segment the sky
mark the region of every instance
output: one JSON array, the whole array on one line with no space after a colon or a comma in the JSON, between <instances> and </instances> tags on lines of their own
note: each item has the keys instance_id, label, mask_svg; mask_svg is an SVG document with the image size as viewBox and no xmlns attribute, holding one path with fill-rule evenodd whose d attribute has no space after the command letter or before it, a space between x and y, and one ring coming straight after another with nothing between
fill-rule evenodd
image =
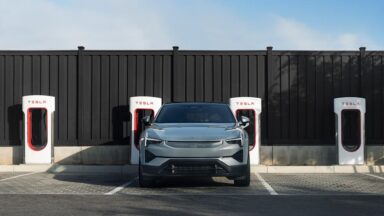
<instances>
[{"instance_id":1,"label":"sky","mask_svg":"<svg viewBox=\"0 0 384 216\"><path fill-rule=\"evenodd\" d=\"M268 46L272 46L276 50L355 50L364 45L369 50L384 50L384 44L384 12L384 0L378 0L0 0L0 50L75 50L79 44L90 50L104 49L111 50L168 50L177 45L183 50L263 50Z\"/></svg>"}]
</instances>

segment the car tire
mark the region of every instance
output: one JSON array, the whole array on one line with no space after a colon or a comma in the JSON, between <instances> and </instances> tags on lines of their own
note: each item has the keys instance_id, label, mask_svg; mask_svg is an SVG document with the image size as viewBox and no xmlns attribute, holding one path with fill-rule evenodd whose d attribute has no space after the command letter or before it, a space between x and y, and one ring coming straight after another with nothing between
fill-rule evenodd
<instances>
[{"instance_id":1,"label":"car tire","mask_svg":"<svg viewBox=\"0 0 384 216\"><path fill-rule=\"evenodd\" d=\"M154 183L154 180L153 179L149 177L145 177L142 172L142 169L141 162L139 162L139 183L140 187L153 187Z\"/></svg>"},{"instance_id":2,"label":"car tire","mask_svg":"<svg viewBox=\"0 0 384 216\"><path fill-rule=\"evenodd\" d=\"M237 186L246 187L250 185L250 159L248 154L247 169L247 170L244 176L239 177L239 178L234 180L234 185Z\"/></svg>"}]
</instances>

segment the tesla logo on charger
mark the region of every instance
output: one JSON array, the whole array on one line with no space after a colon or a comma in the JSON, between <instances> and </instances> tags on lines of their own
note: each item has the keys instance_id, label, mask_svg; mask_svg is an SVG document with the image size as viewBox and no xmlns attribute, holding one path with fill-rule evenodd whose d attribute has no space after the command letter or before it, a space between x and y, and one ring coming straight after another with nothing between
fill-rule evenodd
<instances>
[{"instance_id":1,"label":"tesla logo on charger","mask_svg":"<svg viewBox=\"0 0 384 216\"><path fill-rule=\"evenodd\" d=\"M255 105L255 103L253 102L249 102L243 101L245 102L236 102L236 105L241 106L248 106Z\"/></svg>"},{"instance_id":2,"label":"tesla logo on charger","mask_svg":"<svg viewBox=\"0 0 384 216\"><path fill-rule=\"evenodd\" d=\"M46 104L46 100L28 100L28 103L31 104Z\"/></svg>"},{"instance_id":3,"label":"tesla logo on charger","mask_svg":"<svg viewBox=\"0 0 384 216\"><path fill-rule=\"evenodd\" d=\"M357 106L361 104L358 102L342 102L342 106Z\"/></svg>"},{"instance_id":4,"label":"tesla logo on charger","mask_svg":"<svg viewBox=\"0 0 384 216\"><path fill-rule=\"evenodd\" d=\"M154 103L150 101L136 101L136 105L149 105L147 106L151 105L154 105Z\"/></svg>"}]
</instances>

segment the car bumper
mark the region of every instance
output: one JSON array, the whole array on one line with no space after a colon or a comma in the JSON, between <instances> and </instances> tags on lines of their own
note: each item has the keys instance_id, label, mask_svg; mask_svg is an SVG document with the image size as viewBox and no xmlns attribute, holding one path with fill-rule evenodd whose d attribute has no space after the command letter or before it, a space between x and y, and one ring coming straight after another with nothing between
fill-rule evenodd
<instances>
[{"instance_id":1,"label":"car bumper","mask_svg":"<svg viewBox=\"0 0 384 216\"><path fill-rule=\"evenodd\" d=\"M207 176L211 177L218 176L223 176L227 177L232 178L243 176L248 172L248 168L246 164L244 165L234 165L230 166L224 163L218 159L170 159L166 162L159 166L142 165L141 168L142 173L146 176L162 176L166 177L177 176Z\"/></svg>"}]
</instances>

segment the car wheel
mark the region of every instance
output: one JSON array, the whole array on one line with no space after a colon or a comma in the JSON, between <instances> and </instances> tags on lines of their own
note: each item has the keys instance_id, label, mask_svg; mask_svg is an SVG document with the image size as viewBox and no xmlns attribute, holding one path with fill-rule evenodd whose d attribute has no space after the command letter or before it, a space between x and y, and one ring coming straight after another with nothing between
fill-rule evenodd
<instances>
[{"instance_id":1,"label":"car wheel","mask_svg":"<svg viewBox=\"0 0 384 216\"><path fill-rule=\"evenodd\" d=\"M142 169L141 162L139 162L139 183L140 187L153 187L154 183L153 179L149 177L145 177L142 172Z\"/></svg>"},{"instance_id":2,"label":"car wheel","mask_svg":"<svg viewBox=\"0 0 384 216\"><path fill-rule=\"evenodd\" d=\"M250 185L250 161L249 156L248 154L247 170L244 176L239 177L239 178L234 180L234 185L237 186L246 187Z\"/></svg>"}]
</instances>

